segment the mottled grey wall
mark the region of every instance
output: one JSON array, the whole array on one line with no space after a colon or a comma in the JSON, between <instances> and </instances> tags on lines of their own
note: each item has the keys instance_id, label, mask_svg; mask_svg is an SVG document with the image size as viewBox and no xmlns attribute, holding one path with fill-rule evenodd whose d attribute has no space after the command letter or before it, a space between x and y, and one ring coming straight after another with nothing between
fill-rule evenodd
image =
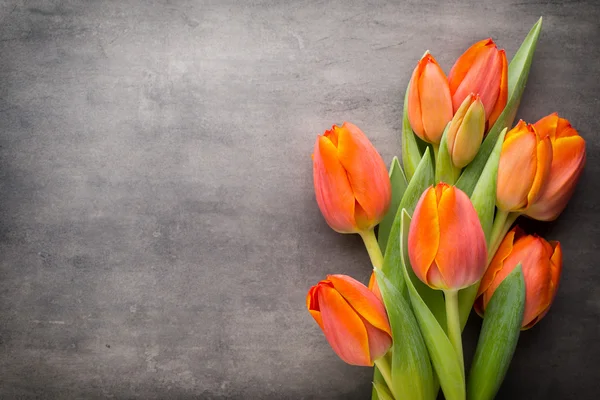
<instances>
[{"instance_id":1,"label":"mottled grey wall","mask_svg":"<svg viewBox=\"0 0 600 400\"><path fill-rule=\"evenodd\" d=\"M573 2L467 1L175 1L0 1L0 398L366 399L370 391L370 369L347 366L337 359L304 306L306 290L328 273L345 273L367 282L369 262L358 237L337 235L325 225L313 197L310 154L316 135L337 122L351 120L365 130L388 163L400 150L401 100L414 63L429 48L448 71L455 58L474 41L491 36L512 56L533 23L543 14L544 27L519 115L531 122L555 110L567 117L588 141L588 165L574 199L558 223L528 226L564 244L564 273L556 303L544 321L523 336L499 399L593 398L585 393L599 392L598 368L600 319L599 218L599 118L600 8L594 0ZM464 339L474 343L480 321L474 317Z\"/></svg>"}]
</instances>

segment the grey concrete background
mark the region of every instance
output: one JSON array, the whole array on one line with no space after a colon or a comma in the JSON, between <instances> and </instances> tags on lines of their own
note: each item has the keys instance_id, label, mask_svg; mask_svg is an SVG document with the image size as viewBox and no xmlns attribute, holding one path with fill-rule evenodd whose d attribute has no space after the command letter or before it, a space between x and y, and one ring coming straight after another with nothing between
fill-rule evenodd
<instances>
[{"instance_id":1,"label":"grey concrete background","mask_svg":"<svg viewBox=\"0 0 600 400\"><path fill-rule=\"evenodd\" d=\"M511 56L541 14L545 22L519 116L531 122L555 110L570 120L588 142L588 163L577 192L561 219L551 224L526 223L527 227L564 244L564 272L558 296L550 314L537 327L523 334L499 399L592 399L600 392L598 369L600 321L598 200L600 8L596 2L438 1L148 1L122 0L114 1L0 1L0 399L66 398L226 399L365 399L369 396L371 369L346 366L336 357L304 307L306 290L328 273L345 273L367 282L370 264L358 237L338 235L326 227L313 197L310 154L316 135L342 120L352 120L367 133L388 163L400 150L401 100L413 66L426 49L430 49L446 70L471 43L491 35ZM467 347L476 340L479 318L473 317L465 335Z\"/></svg>"}]
</instances>

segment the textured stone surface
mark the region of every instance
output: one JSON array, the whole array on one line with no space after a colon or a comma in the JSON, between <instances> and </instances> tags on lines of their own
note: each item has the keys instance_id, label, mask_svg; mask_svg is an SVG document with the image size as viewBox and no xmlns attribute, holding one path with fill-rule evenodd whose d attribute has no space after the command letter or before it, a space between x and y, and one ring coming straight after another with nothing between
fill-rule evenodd
<instances>
[{"instance_id":1,"label":"textured stone surface","mask_svg":"<svg viewBox=\"0 0 600 400\"><path fill-rule=\"evenodd\" d=\"M600 320L599 219L599 117L600 7L593 1L563 2L479 1L331 1L1 1L0 10L0 398L366 399L370 391L370 369L347 366L337 359L303 306L307 288L329 273L345 273L367 282L369 263L358 237L337 235L326 226L313 199L310 155L316 135L335 123L350 120L365 130L388 163L399 150L401 100L414 63L429 48L448 72L454 60L470 43L491 35L512 56L533 23L543 14L544 26L519 116L532 122L555 110L571 120L588 142L588 165L571 204L557 223L526 225L564 245L564 273L556 303L543 322L523 335L499 399L587 398L600 391L597 368ZM464 339L474 343L480 321L473 317Z\"/></svg>"}]
</instances>

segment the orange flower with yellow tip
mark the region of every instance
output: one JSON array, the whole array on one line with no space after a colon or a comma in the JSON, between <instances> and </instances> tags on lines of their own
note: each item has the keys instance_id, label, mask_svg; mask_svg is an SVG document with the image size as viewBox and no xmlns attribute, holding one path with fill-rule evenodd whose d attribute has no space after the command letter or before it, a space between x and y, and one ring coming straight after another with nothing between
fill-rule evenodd
<instances>
[{"instance_id":1,"label":"orange flower with yellow tip","mask_svg":"<svg viewBox=\"0 0 600 400\"><path fill-rule=\"evenodd\" d=\"M485 131L485 124L486 124L484 107L478 95L470 94L465 99L457 111L452 120L447 135L447 144L450 157L454 166L458 168L463 168L471 162L475 157L480 147Z\"/></svg>"},{"instance_id":2,"label":"orange flower with yellow tip","mask_svg":"<svg viewBox=\"0 0 600 400\"><path fill-rule=\"evenodd\" d=\"M319 207L329 226L336 231L342 233L357 233L370 230L380 222L387 212L391 198L391 185L387 169L380 155L362 131L356 126L345 121L341 127L335 125L323 135L318 136L315 144L313 158L313 176L316 199Z\"/></svg>"},{"instance_id":3,"label":"orange flower with yellow tip","mask_svg":"<svg viewBox=\"0 0 600 400\"><path fill-rule=\"evenodd\" d=\"M453 107L455 112L459 109L465 98L471 93L479 95L484 107L488 129L491 128L507 104L508 94L508 66L505 51L499 50L492 39L488 38L474 44L459 57L451 70L448 78Z\"/></svg>"},{"instance_id":4,"label":"orange flower with yellow tip","mask_svg":"<svg viewBox=\"0 0 600 400\"><path fill-rule=\"evenodd\" d=\"M547 132L540 132L532 125L520 120L516 127L506 134L502 148L499 163L497 179L497 205L500 210L507 212L523 212L528 209L530 205L536 202L540 196L542 190L548 179L552 162L552 144Z\"/></svg>"},{"instance_id":5,"label":"orange flower with yellow tip","mask_svg":"<svg viewBox=\"0 0 600 400\"><path fill-rule=\"evenodd\" d=\"M385 355L391 346L392 342L391 330L385 308L381 300L363 284L348 276L342 275L328 275L326 279L320 282L309 290L306 301L308 310L323 331L327 340L336 354L348 364L362 366L372 366L375 360Z\"/></svg>"},{"instance_id":6,"label":"orange flower with yellow tip","mask_svg":"<svg viewBox=\"0 0 600 400\"><path fill-rule=\"evenodd\" d=\"M458 188L440 182L437 186L428 188L422 195L415 209L410 226L408 241L408 252L412 267L417 277L426 284L434 289L449 290L461 289L471 285L478 281L484 273L487 259L486 240L476 211L467 195Z\"/></svg>"},{"instance_id":7,"label":"orange flower with yellow tip","mask_svg":"<svg viewBox=\"0 0 600 400\"><path fill-rule=\"evenodd\" d=\"M506 235L490 264L481 282L475 306L475 310L482 316L496 289L500 284L517 265L521 262L526 290L525 307L522 325L522 329L529 329L546 315L555 297L557 290L562 268L562 251L559 242L549 242L535 235L527 235L517 226Z\"/></svg>"},{"instance_id":8,"label":"orange flower with yellow tip","mask_svg":"<svg viewBox=\"0 0 600 400\"><path fill-rule=\"evenodd\" d=\"M408 96L408 118L414 133L424 141L435 144L439 144L444 130L447 124L453 117L452 101L446 76L434 57L427 52L414 69L410 82Z\"/></svg>"},{"instance_id":9,"label":"orange flower with yellow tip","mask_svg":"<svg viewBox=\"0 0 600 400\"><path fill-rule=\"evenodd\" d=\"M556 219L565 208L575 189L577 183L582 173L586 160L586 146L584 140L571 125L568 120L559 117L556 112L543 118L534 124L535 129L542 135L546 135L550 138L553 156L548 179L541 189L538 199L527 209L526 215L537 220L548 221Z\"/></svg>"}]
</instances>

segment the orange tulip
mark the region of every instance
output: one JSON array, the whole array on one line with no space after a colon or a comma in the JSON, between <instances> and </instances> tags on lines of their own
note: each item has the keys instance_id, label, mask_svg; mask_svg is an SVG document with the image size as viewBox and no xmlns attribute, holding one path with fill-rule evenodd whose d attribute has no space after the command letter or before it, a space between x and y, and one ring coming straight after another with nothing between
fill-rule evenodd
<instances>
[{"instance_id":1,"label":"orange tulip","mask_svg":"<svg viewBox=\"0 0 600 400\"><path fill-rule=\"evenodd\" d=\"M336 231L342 233L355 233L370 230L381 221L387 212L391 198L391 185L387 169L381 157L365 135L359 128L347 121L340 127L335 125L323 135L318 136L315 144L313 158L313 175L315 192L318 205L329 226Z\"/></svg>"},{"instance_id":2,"label":"orange tulip","mask_svg":"<svg viewBox=\"0 0 600 400\"><path fill-rule=\"evenodd\" d=\"M447 136L447 146L453 165L458 168L463 168L473 160L479 150L485 131L485 113L483 105L478 95L470 94L464 101L457 111L452 120Z\"/></svg>"},{"instance_id":3,"label":"orange tulip","mask_svg":"<svg viewBox=\"0 0 600 400\"><path fill-rule=\"evenodd\" d=\"M568 120L558 117L557 112L543 118L534 124L535 129L542 135L546 135L550 137L553 155L548 180L541 190L538 199L528 208L526 215L537 220L548 221L556 219L565 208L575 189L577 182L581 175L586 159L585 141L570 124Z\"/></svg>"},{"instance_id":4,"label":"orange tulip","mask_svg":"<svg viewBox=\"0 0 600 400\"><path fill-rule=\"evenodd\" d=\"M458 58L449 75L449 84L454 111L456 112L466 97L471 93L479 95L484 107L489 128L494 124L506 105L508 97L508 66L505 51L499 50L492 39L488 38L474 44Z\"/></svg>"},{"instance_id":5,"label":"orange tulip","mask_svg":"<svg viewBox=\"0 0 600 400\"><path fill-rule=\"evenodd\" d=\"M391 330L386 311L383 304L366 286L352 278L344 275L328 275L326 280L320 282L309 290L306 301L308 310L323 331L327 340L337 355L348 364L363 366L372 366L375 360L385 355L391 346L392 342Z\"/></svg>"},{"instance_id":6,"label":"orange tulip","mask_svg":"<svg viewBox=\"0 0 600 400\"><path fill-rule=\"evenodd\" d=\"M440 182L437 186L428 188L422 195L416 207L410 227L408 239L408 251L413 270L419 279L434 289L451 290L464 288L473 284L479 280L485 271L487 258L486 241L477 213L467 195L458 188Z\"/></svg>"},{"instance_id":7,"label":"orange tulip","mask_svg":"<svg viewBox=\"0 0 600 400\"><path fill-rule=\"evenodd\" d=\"M452 118L453 114L452 105L452 101L446 76L434 57L428 53L420 60L414 70L410 81L408 97L408 118L414 132L424 141L435 144L439 144L444 130L447 124Z\"/></svg>"},{"instance_id":8,"label":"orange tulip","mask_svg":"<svg viewBox=\"0 0 600 400\"><path fill-rule=\"evenodd\" d=\"M522 325L523 330L531 328L547 313L555 297L557 290L562 268L562 252L559 242L549 242L535 235L527 235L517 226L506 235L482 279L475 305L475 309L481 316L498 286L517 265L521 262L526 290L525 310Z\"/></svg>"},{"instance_id":9,"label":"orange tulip","mask_svg":"<svg viewBox=\"0 0 600 400\"><path fill-rule=\"evenodd\" d=\"M532 125L520 120L516 127L506 134L502 148L499 163L497 179L497 205L499 209L508 212L524 212L529 206L537 201L548 178L552 161L552 148L550 137L545 132L540 132Z\"/></svg>"}]
</instances>

